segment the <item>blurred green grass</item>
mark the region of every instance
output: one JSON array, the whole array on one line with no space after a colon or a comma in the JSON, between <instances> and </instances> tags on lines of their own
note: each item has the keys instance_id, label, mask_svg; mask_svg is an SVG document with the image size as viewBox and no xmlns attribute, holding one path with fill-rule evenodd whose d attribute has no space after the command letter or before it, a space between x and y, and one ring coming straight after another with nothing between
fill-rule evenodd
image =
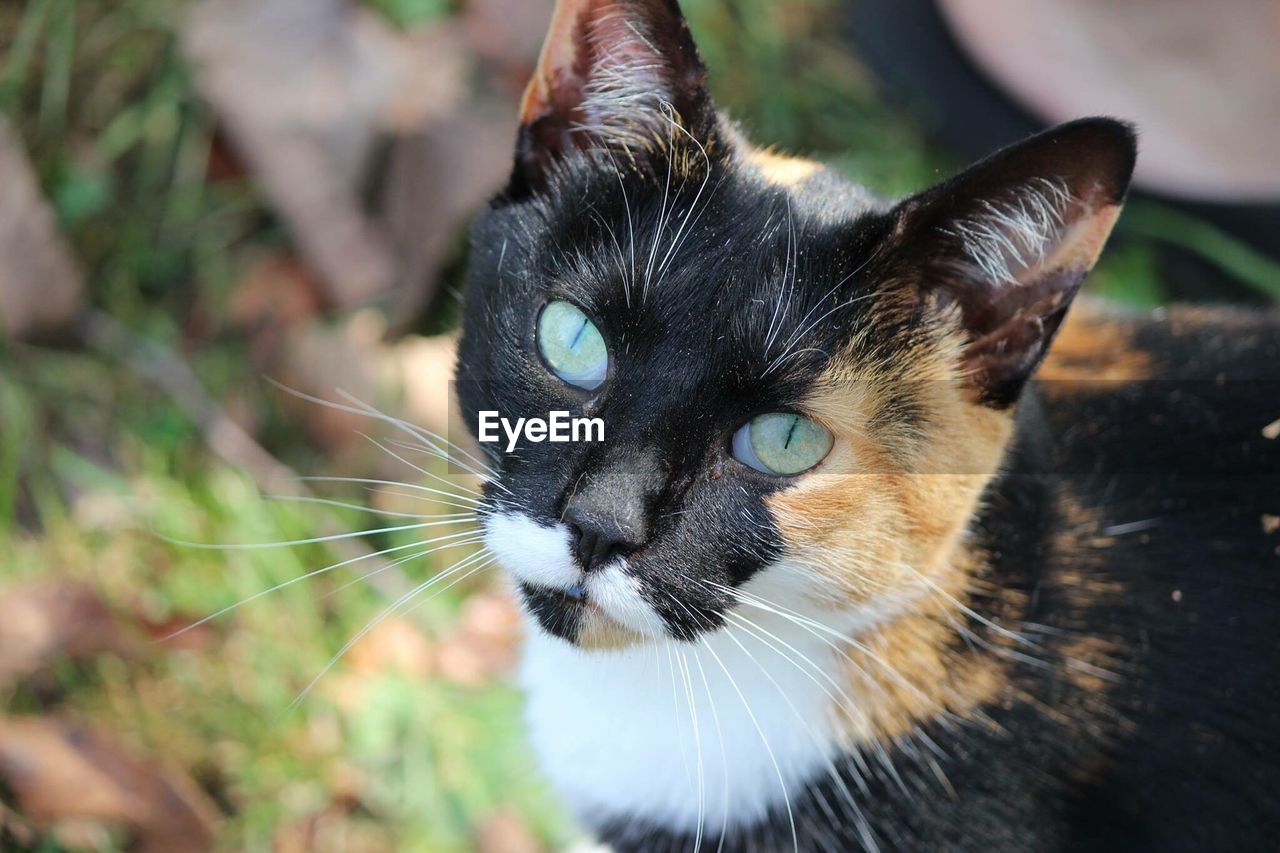
<instances>
[{"instance_id":1,"label":"blurred green grass","mask_svg":"<svg viewBox=\"0 0 1280 853\"><path fill-rule=\"evenodd\" d=\"M164 755L193 773L225 812L224 849L269 850L277 830L326 808L342 786L357 778L364 809L348 818L357 837L407 850L469 850L475 827L498 808L514 808L550 844L564 842L566 825L539 786L519 733L519 699L506 685L470 688L386 672L373 679L358 704L344 706L322 688L287 713L298 692L385 603L363 584L338 591L350 574L295 584L215 622L210 651L149 645L140 661L108 657L60 671L56 698L19 692L3 698L9 711L40 713L58 706L98 722L144 753ZM146 337L183 351L216 398L244 397L273 453L300 472L331 471L322 449L299 440L300 428L276 407L226 316L227 297L253 258L286 245L283 231L249 179L209 175L221 142L180 55L176 28L187 4L152 0L32 0L0 7L0 110L20 128L56 214L86 272L91 304ZM326 547L228 552L175 547L149 530L213 544L314 537L317 525L312 508L266 500L243 472L230 470L209 453L200 429L150 384L98 354L0 342L0 586L53 576L86 580L118 610L154 624L189 621L338 559ZM881 104L866 73L839 47L836 0L684 0L720 98L759 141L830 159L880 193L905 193L925 185L958 164L931 146L909 118ZM1201 223L1162 219L1148 209L1123 246L1107 255L1091 287L1117 300L1144 307L1165 301L1152 238L1183 240L1194 253L1256 282L1273 281L1265 264ZM454 9L448 0L369 0L398 27L438 18ZM420 614L431 633L446 633L474 582L445 592ZM447 564L433 558L410 568L423 579ZM380 546L412 541L408 532L375 538Z\"/></svg>"}]
</instances>

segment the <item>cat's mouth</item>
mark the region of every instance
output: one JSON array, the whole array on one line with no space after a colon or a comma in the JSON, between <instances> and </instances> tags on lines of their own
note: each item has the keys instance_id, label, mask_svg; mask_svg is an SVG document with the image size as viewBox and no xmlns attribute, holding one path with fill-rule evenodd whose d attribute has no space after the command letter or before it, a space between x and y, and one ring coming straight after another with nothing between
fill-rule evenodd
<instances>
[{"instance_id":1,"label":"cat's mouth","mask_svg":"<svg viewBox=\"0 0 1280 853\"><path fill-rule=\"evenodd\" d=\"M666 623L647 601L640 580L630 573L622 560L587 571L572 554L568 532L564 525L540 523L521 513L495 513L486 519L486 543L504 569L516 580L526 609L546 632L585 648L618 648L667 636Z\"/></svg>"},{"instance_id":2,"label":"cat's mouth","mask_svg":"<svg viewBox=\"0 0 1280 853\"><path fill-rule=\"evenodd\" d=\"M542 587L522 582L519 587L526 608L546 632L586 649L609 649L626 647L653 639L630 627L612 615L581 583L562 589Z\"/></svg>"}]
</instances>

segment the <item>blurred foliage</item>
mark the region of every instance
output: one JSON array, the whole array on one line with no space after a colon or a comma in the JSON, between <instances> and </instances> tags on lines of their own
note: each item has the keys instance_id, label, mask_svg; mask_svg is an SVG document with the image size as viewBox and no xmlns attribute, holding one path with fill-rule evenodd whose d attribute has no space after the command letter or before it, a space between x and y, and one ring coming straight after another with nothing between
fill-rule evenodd
<instances>
[{"instance_id":1,"label":"blurred foliage","mask_svg":"<svg viewBox=\"0 0 1280 853\"><path fill-rule=\"evenodd\" d=\"M282 589L194 632L191 644L149 645L138 661L112 656L59 670L53 694L18 690L2 697L10 712L70 708L116 732L127 744L187 767L223 810L225 849L269 850L280 830L330 807L337 795L356 789L361 807L345 818L351 832L377 846L429 850L468 849L476 826L499 808L515 808L545 841L563 841L564 824L538 785L519 735L519 699L507 686L468 687L386 671L364 679L357 703L340 701L341 665L296 710L286 711L303 687L384 604L369 588L329 574ZM85 270L92 304L138 332L183 352L217 399L236 401L273 453L300 471L344 473L265 394L243 338L227 320L228 295L253 261L286 245L285 235L250 180L236 169L180 55L177 27L188 4L166 0L33 0L0 4L0 110L18 124L64 230ZM321 544L291 549L217 551L179 547L153 535L152 530L205 543L249 543L314 537L316 516L305 506L271 501L209 454L200 431L154 386L98 355L0 342L0 585L56 575L87 580L117 610L142 625L174 627L338 560ZM866 72L840 47L837 0L683 0L721 100L755 138L832 160L882 194L908 193L936 179L956 163L929 145L911 119L882 105ZM1107 255L1091 286L1117 300L1140 306L1163 302L1155 242L1173 240L1263 291L1279 280L1271 263L1202 224L1144 204L1121 227L1129 239ZM367 0L398 27L437 20L455 11L452 0ZM459 603L485 582L475 580L446 591L420 612L435 638L457 621ZM413 541L406 532L369 536L380 548ZM447 565L434 559L408 568L420 580Z\"/></svg>"},{"instance_id":2,"label":"blurred foliage","mask_svg":"<svg viewBox=\"0 0 1280 853\"><path fill-rule=\"evenodd\" d=\"M409 27L442 19L455 9L456 5L452 0L369 0L369 5L397 25L403 27Z\"/></svg>"}]
</instances>

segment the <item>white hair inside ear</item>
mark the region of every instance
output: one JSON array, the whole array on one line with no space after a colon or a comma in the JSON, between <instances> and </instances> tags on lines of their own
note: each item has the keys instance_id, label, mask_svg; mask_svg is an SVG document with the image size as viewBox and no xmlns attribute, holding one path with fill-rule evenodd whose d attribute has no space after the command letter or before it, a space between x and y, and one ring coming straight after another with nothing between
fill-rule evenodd
<instances>
[{"instance_id":1,"label":"white hair inside ear","mask_svg":"<svg viewBox=\"0 0 1280 853\"><path fill-rule=\"evenodd\" d=\"M1036 178L1014 190L1007 198L996 201L984 200L979 203L980 212L954 222L941 230L962 243L965 253L989 281L1005 284L1019 284L1026 271L1043 265L1068 228L1068 213L1075 200L1064 183L1046 178Z\"/></svg>"}]
</instances>

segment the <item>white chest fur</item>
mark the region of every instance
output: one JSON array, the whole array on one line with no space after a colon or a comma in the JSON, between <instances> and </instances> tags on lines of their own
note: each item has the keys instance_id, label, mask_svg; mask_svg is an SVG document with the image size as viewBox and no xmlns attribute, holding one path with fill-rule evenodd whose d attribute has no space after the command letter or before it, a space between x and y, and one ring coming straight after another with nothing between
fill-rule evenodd
<instances>
[{"instance_id":1,"label":"white chest fur","mask_svg":"<svg viewBox=\"0 0 1280 853\"><path fill-rule=\"evenodd\" d=\"M531 627L522 667L531 740L543 770L574 811L588 824L603 818L640 818L675 831L718 835L723 828L754 822L773 807L783 808L808 780L826 772L837 741L835 705L845 701L830 674L839 670L836 650L828 636L768 612L751 612L751 627L737 621L698 645L668 641L611 652L586 652Z\"/></svg>"}]
</instances>

